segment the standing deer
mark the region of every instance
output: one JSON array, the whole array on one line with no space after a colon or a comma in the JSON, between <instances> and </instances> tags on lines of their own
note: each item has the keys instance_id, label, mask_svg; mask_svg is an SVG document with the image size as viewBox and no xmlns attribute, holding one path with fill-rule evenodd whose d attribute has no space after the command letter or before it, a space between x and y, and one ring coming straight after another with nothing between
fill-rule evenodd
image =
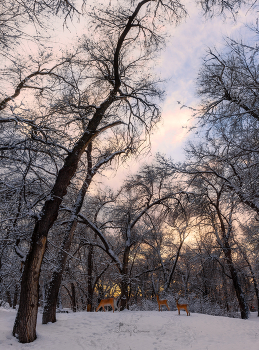
<instances>
[{"instance_id":1,"label":"standing deer","mask_svg":"<svg viewBox=\"0 0 259 350\"><path fill-rule=\"evenodd\" d=\"M170 309L168 305L167 300L163 299L165 300L160 300L159 298L159 294L156 294L157 302L158 302L159 310L160 311L162 312L162 305L165 305L170 312ZM161 306L161 311L160 309Z\"/></svg>"},{"instance_id":2,"label":"standing deer","mask_svg":"<svg viewBox=\"0 0 259 350\"><path fill-rule=\"evenodd\" d=\"M190 317L189 306L188 304L179 304L178 301L180 299L174 299L176 300L176 304L178 311L178 315L180 315L180 311L181 309L186 311L188 317L189 315Z\"/></svg>"},{"instance_id":3,"label":"standing deer","mask_svg":"<svg viewBox=\"0 0 259 350\"><path fill-rule=\"evenodd\" d=\"M95 311L97 312L100 308L103 308L103 311L107 311L105 309L105 306L111 306L113 310L114 313L114 309L117 308L117 303L115 298L108 298L106 299L102 299L99 304Z\"/></svg>"}]
</instances>

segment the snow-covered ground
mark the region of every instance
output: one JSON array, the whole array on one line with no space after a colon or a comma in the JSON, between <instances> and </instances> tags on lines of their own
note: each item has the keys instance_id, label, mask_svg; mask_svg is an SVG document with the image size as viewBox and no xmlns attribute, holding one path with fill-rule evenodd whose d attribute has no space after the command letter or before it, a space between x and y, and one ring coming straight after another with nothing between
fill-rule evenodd
<instances>
[{"instance_id":1,"label":"snow-covered ground","mask_svg":"<svg viewBox=\"0 0 259 350\"><path fill-rule=\"evenodd\" d=\"M212 316L192 313L188 318L184 312L178 317L176 310L171 312L146 311L103 312L93 313L84 312L61 314L57 314L58 322L54 324L41 325L41 314L38 319L37 340L29 344L21 344L12 336L11 332L15 317L15 311L0 309L0 350L6 350L10 349L49 350L165 350L181 350L185 349L202 350L259 350L259 320L256 313L252 313L249 320L236 319L217 316Z\"/></svg>"}]
</instances>

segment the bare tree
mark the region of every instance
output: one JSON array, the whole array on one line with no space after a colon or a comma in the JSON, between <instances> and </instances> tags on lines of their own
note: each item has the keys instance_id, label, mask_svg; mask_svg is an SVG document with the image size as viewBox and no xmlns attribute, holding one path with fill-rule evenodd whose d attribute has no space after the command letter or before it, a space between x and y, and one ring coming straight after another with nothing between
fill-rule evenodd
<instances>
[{"instance_id":1,"label":"bare tree","mask_svg":"<svg viewBox=\"0 0 259 350\"><path fill-rule=\"evenodd\" d=\"M17 336L20 342L30 342L36 339L36 324L38 305L38 284L41 265L46 247L47 235L57 217L59 208L71 180L75 174L81 157L89 143L101 133L110 128L117 125L127 125L130 132L141 134L143 127L148 131L159 118L159 109L153 101L160 95L153 81L141 74L136 83L136 75L131 76L131 72L141 69L159 46L160 38L154 30L156 18L166 10L170 20L179 20L184 13L183 6L177 2L169 1L165 3L146 0L140 2L131 10L101 10L93 15L94 20L101 24L102 30L102 39L97 43L92 43L88 40L84 43L86 50L84 54L89 54L86 62L95 78L89 77L89 86L99 90L99 96L96 104L92 104L93 90L88 97L86 89L82 96L66 97L69 105L77 110L87 112L87 116L84 116L86 125L81 135L78 135L78 140L72 146L59 171L50 195L50 199L45 202L36 223L31 240L31 246L25 262L22 279L20 303L14 327L13 334ZM136 47L143 48L138 59L134 58L133 62L128 62L126 56L131 44L133 52ZM147 11L142 23L139 13L142 9ZM146 40L143 44L142 33L145 33ZM150 16L151 21L145 21ZM105 26L107 30L105 34L104 30ZM151 28L145 27L150 24Z\"/></svg>"},{"instance_id":2,"label":"bare tree","mask_svg":"<svg viewBox=\"0 0 259 350\"><path fill-rule=\"evenodd\" d=\"M169 185L170 178L166 177L166 172L156 171L155 166L145 166L139 174L128 179L120 190L114 206L110 210L109 230L105 233L104 228L101 230L95 225L84 215L79 215L97 235L102 243L100 246L110 257L114 262L120 274L121 304L122 309L128 308L128 303L130 296L130 281L134 276L134 271L133 267L135 259L130 258L135 255L134 248L145 242L146 229L143 229L144 224L143 220L146 222L150 221L152 216L156 213L159 207L164 207L164 211L167 212L168 208L178 200L174 199L177 195ZM120 245L116 248L117 254L110 242L108 231L112 230L117 237L117 243ZM105 214L106 219L108 214Z\"/></svg>"},{"instance_id":3,"label":"bare tree","mask_svg":"<svg viewBox=\"0 0 259 350\"><path fill-rule=\"evenodd\" d=\"M2 0L0 6L0 39L1 55L8 56L12 59L14 56L9 51L18 46L22 39L33 40L32 29L35 29L35 37L41 32L40 29L47 27L47 20L55 14L56 16L60 14L65 20L69 17L71 18L75 13L79 15L79 11L75 6L74 1L66 0L55 0L53 1L49 0L45 1L41 0L29 0L25 2L21 2L17 0ZM30 25L30 30L27 29L28 25Z\"/></svg>"},{"instance_id":4,"label":"bare tree","mask_svg":"<svg viewBox=\"0 0 259 350\"><path fill-rule=\"evenodd\" d=\"M202 123L217 123L222 120L226 122L226 125L237 124L241 127L243 123L250 119L254 119L259 122L258 105L258 57L259 53L256 44L245 43L227 39L226 46L222 53L210 49L199 72L197 83L198 87L197 91L201 98L201 109L198 113ZM254 31L250 34L254 35Z\"/></svg>"},{"instance_id":5,"label":"bare tree","mask_svg":"<svg viewBox=\"0 0 259 350\"><path fill-rule=\"evenodd\" d=\"M45 324L49 322L56 322L56 308L62 276L66 263L75 230L76 230L78 219L77 217L83 205L84 199L86 194L95 174L104 166L116 157L129 152L129 148L120 149L117 145L118 150L106 149L98 158L96 164L93 164L92 149L92 143L90 143L87 148L87 173L81 188L78 193L69 219L68 220L66 231L58 254L58 258L56 263L57 267L52 276L47 293L43 313L42 323ZM88 260L89 270L91 270L91 259L93 246L90 243ZM89 289L91 290L92 283L89 282Z\"/></svg>"},{"instance_id":6,"label":"bare tree","mask_svg":"<svg viewBox=\"0 0 259 350\"><path fill-rule=\"evenodd\" d=\"M218 177L220 181L224 181L227 188L236 195L239 199L249 210L252 209L257 216L259 212L258 201L258 192L259 186L257 172L258 174L258 155L257 134L258 136L257 122L252 121L242 128L234 126L228 126L223 123L212 131L213 135L208 136L207 140L201 143L188 144L187 153L192 170L193 174L202 172L207 175L211 174L213 176Z\"/></svg>"},{"instance_id":7,"label":"bare tree","mask_svg":"<svg viewBox=\"0 0 259 350\"><path fill-rule=\"evenodd\" d=\"M213 178L212 176L201 173L198 177L196 173L195 178L191 178L192 186L195 185L197 194L201 195L200 201L201 207L201 216L203 216L209 220L216 238L217 242L222 250L223 253L226 260L226 264L229 272L229 276L232 280L235 291L239 304L241 312L241 318L247 319L249 310L247 304L242 288L239 275L232 256L232 246L231 242L233 241L235 229L234 227L235 217L235 212L237 209L237 205L234 196L226 190L224 182L222 184L218 178Z\"/></svg>"}]
</instances>

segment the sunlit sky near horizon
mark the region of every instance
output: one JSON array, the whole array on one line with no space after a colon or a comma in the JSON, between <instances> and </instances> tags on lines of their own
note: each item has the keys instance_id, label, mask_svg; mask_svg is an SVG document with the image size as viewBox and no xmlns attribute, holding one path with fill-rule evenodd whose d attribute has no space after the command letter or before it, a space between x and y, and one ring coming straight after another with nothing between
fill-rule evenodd
<instances>
[{"instance_id":1,"label":"sunlit sky near horizon","mask_svg":"<svg viewBox=\"0 0 259 350\"><path fill-rule=\"evenodd\" d=\"M177 27L170 27L170 37L167 41L167 44L154 68L161 77L167 80L164 86L166 92L166 96L162 106L162 120L154 131L151 137L151 148L149 153L145 154L136 161L132 160L128 163L119 168L117 172L110 172L106 173L109 178L98 178L98 180L112 187L120 183L128 172L135 173L142 162L151 162L157 152L161 153L177 161L184 161L184 146L189 139L194 137L194 134L188 132L188 128L194 123L191 110L187 108L182 108L178 101L185 105L195 108L199 101L195 93L195 80L202 62L202 57L204 57L208 48L216 48L220 51L224 44L224 37L228 36L235 39L245 38L248 34L248 30L244 28L247 23L251 23L255 14L252 10L245 9L238 14L235 21L229 12L226 18L220 16L212 18L205 18L202 14L201 8L197 6L196 1L191 0L183 1L186 6L188 13L187 18L180 23ZM72 46L85 31L85 25L84 20L82 17L79 22L75 20L66 28L65 25L61 30L62 24L53 38L53 43L57 41L56 47ZM102 1L95 1L92 5L99 3L108 4L113 4L119 0L104 0Z\"/></svg>"}]
</instances>

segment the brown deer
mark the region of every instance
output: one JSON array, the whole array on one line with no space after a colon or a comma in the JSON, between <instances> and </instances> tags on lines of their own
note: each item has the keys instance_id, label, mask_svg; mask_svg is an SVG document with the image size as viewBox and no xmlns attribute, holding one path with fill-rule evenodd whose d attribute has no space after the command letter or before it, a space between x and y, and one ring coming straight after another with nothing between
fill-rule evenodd
<instances>
[{"instance_id":1,"label":"brown deer","mask_svg":"<svg viewBox=\"0 0 259 350\"><path fill-rule=\"evenodd\" d=\"M106 299L102 299L99 304L95 311L97 312L102 306L104 312L105 311L106 311L104 306L111 306L113 310L114 313L114 309L117 308L116 299L114 298L108 298Z\"/></svg>"},{"instance_id":2,"label":"brown deer","mask_svg":"<svg viewBox=\"0 0 259 350\"><path fill-rule=\"evenodd\" d=\"M163 312L162 311L162 305L165 305L167 308L169 312L170 310L170 309L168 305L167 300L163 299L165 300L160 300L159 298L159 294L156 295L156 296L159 308L159 311ZM161 306L161 311L160 309Z\"/></svg>"},{"instance_id":3,"label":"brown deer","mask_svg":"<svg viewBox=\"0 0 259 350\"><path fill-rule=\"evenodd\" d=\"M190 317L189 306L188 304L179 304L178 301L180 299L174 299L176 300L176 304L178 311L178 315L180 315L180 311L181 309L186 311L188 317L189 315Z\"/></svg>"}]
</instances>

